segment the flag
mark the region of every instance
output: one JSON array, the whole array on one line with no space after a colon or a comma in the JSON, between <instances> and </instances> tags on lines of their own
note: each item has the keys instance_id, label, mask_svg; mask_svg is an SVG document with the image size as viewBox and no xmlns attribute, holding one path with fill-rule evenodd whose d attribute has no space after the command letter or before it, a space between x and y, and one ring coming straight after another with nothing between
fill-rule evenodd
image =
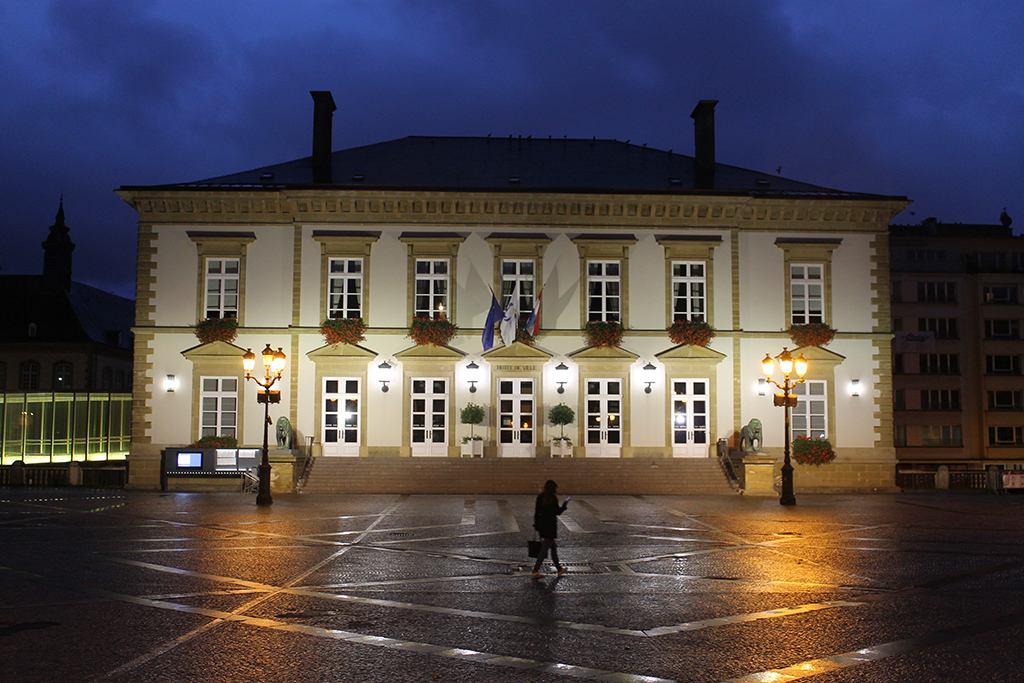
<instances>
[{"instance_id":1,"label":"flag","mask_svg":"<svg viewBox=\"0 0 1024 683\"><path fill-rule=\"evenodd\" d=\"M535 300L532 313L526 324L526 328L531 336L535 336L539 333L540 324L539 313L543 291L543 287L542 287Z\"/></svg>"},{"instance_id":2,"label":"flag","mask_svg":"<svg viewBox=\"0 0 1024 683\"><path fill-rule=\"evenodd\" d=\"M502 321L503 312L494 294L493 289L491 289L492 299L484 327L482 337L482 344L485 352L490 350L494 345L494 326Z\"/></svg>"},{"instance_id":3,"label":"flag","mask_svg":"<svg viewBox=\"0 0 1024 683\"><path fill-rule=\"evenodd\" d=\"M511 346L515 341L518 324L519 310L519 284L517 281L506 309L500 325L500 330L503 341L506 347Z\"/></svg>"}]
</instances>

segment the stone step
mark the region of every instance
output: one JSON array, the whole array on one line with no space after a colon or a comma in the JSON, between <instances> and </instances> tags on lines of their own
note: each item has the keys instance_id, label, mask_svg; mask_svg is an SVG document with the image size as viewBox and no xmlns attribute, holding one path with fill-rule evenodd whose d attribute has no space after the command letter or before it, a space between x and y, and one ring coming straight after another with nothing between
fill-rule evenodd
<instances>
[{"instance_id":1,"label":"stone step","mask_svg":"<svg viewBox=\"0 0 1024 683\"><path fill-rule=\"evenodd\" d=\"M546 479L554 479L564 494L649 495L736 495L716 459L658 459L636 458L619 459L573 458L562 459L540 458L340 458L318 457L314 462L307 480L301 491L305 493L405 493L482 495L491 494L536 494Z\"/></svg>"}]
</instances>

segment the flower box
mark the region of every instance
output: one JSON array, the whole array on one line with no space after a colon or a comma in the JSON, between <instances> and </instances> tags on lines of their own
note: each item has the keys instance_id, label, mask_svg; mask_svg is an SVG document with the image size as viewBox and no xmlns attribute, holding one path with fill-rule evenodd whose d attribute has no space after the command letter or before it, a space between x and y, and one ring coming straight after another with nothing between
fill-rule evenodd
<instances>
[{"instance_id":1,"label":"flower box","mask_svg":"<svg viewBox=\"0 0 1024 683\"><path fill-rule=\"evenodd\" d=\"M478 437L479 438L464 438L461 447L461 453L462 457L483 457L483 439Z\"/></svg>"},{"instance_id":2,"label":"flower box","mask_svg":"<svg viewBox=\"0 0 1024 683\"><path fill-rule=\"evenodd\" d=\"M573 457L573 446L571 441L568 437L564 438L554 437L551 442L551 457L556 458L569 457Z\"/></svg>"},{"instance_id":3,"label":"flower box","mask_svg":"<svg viewBox=\"0 0 1024 683\"><path fill-rule=\"evenodd\" d=\"M624 335L624 330L621 323L617 321L588 321L583 330L583 336L586 342L587 346L598 348L613 348L621 346Z\"/></svg>"},{"instance_id":4,"label":"flower box","mask_svg":"<svg viewBox=\"0 0 1024 683\"><path fill-rule=\"evenodd\" d=\"M715 330L706 322L700 321L677 320L667 329L670 340L677 345L689 345L707 347L716 335Z\"/></svg>"},{"instance_id":5,"label":"flower box","mask_svg":"<svg viewBox=\"0 0 1024 683\"><path fill-rule=\"evenodd\" d=\"M812 346L824 347L834 339L836 330L823 323L814 323L803 325L792 325L788 330L792 340L797 347Z\"/></svg>"},{"instance_id":6,"label":"flower box","mask_svg":"<svg viewBox=\"0 0 1024 683\"><path fill-rule=\"evenodd\" d=\"M207 318L197 323L194 329L194 333L201 343L206 344L218 341L222 341L230 343L234 341L237 336L237 331L238 321L234 318Z\"/></svg>"},{"instance_id":7,"label":"flower box","mask_svg":"<svg viewBox=\"0 0 1024 683\"><path fill-rule=\"evenodd\" d=\"M413 320L409 335L417 345L425 345L446 346L458 333L458 327L446 319L435 319L423 317L418 317Z\"/></svg>"},{"instance_id":8,"label":"flower box","mask_svg":"<svg viewBox=\"0 0 1024 683\"><path fill-rule=\"evenodd\" d=\"M796 438L793 443L793 460L799 464L812 464L818 466L829 463L837 457L833 448L828 440L824 438L811 439L801 435Z\"/></svg>"},{"instance_id":9,"label":"flower box","mask_svg":"<svg viewBox=\"0 0 1024 683\"><path fill-rule=\"evenodd\" d=\"M355 344L364 340L366 325L362 318L328 318L322 322L320 330L327 344Z\"/></svg>"}]
</instances>

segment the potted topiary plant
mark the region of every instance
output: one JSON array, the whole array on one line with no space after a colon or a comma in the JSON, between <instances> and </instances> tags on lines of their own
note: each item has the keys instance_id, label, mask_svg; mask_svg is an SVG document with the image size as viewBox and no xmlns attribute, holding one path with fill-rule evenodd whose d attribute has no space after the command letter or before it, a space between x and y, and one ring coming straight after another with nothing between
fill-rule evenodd
<instances>
[{"instance_id":1,"label":"potted topiary plant","mask_svg":"<svg viewBox=\"0 0 1024 683\"><path fill-rule=\"evenodd\" d=\"M461 410L460 417L461 423L470 425L471 433L469 437L462 437L462 449L461 454L465 457L483 457L483 437L476 436L474 432L474 426L482 423L485 416L485 412L482 406L470 402Z\"/></svg>"},{"instance_id":2,"label":"potted topiary plant","mask_svg":"<svg viewBox=\"0 0 1024 683\"><path fill-rule=\"evenodd\" d=\"M550 409L548 417L549 421L552 425L560 427L560 436L552 437L551 444L551 457L572 457L573 453L573 447L571 437L564 436L564 426L574 423L575 418L575 414L572 408L563 403L560 403Z\"/></svg>"}]
</instances>

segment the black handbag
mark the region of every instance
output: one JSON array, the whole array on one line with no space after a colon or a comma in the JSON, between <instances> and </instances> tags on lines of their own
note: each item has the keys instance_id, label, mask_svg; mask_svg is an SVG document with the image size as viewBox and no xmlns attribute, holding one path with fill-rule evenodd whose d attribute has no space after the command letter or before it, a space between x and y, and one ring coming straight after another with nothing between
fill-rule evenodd
<instances>
[{"instance_id":1,"label":"black handbag","mask_svg":"<svg viewBox=\"0 0 1024 683\"><path fill-rule=\"evenodd\" d=\"M542 542L538 539L536 533L534 539L528 540L528 556L532 558L536 558L539 556Z\"/></svg>"}]
</instances>

